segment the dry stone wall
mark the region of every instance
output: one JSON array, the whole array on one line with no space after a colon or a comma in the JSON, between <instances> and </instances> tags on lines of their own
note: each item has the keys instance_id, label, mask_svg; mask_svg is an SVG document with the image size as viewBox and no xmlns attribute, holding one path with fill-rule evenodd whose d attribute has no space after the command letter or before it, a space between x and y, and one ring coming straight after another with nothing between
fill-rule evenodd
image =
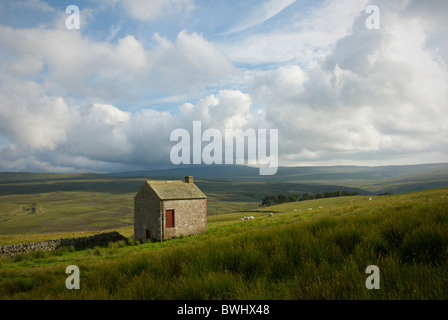
<instances>
[{"instance_id":1,"label":"dry stone wall","mask_svg":"<svg viewBox=\"0 0 448 320\"><path fill-rule=\"evenodd\" d=\"M16 244L0 246L0 256L14 256L15 254L24 253L35 251L51 251L66 246L73 246L77 250L81 250L97 246L105 245L111 242L126 240L126 238L116 231L104 233L86 237L61 239L55 240L50 240L39 242Z\"/></svg>"}]
</instances>

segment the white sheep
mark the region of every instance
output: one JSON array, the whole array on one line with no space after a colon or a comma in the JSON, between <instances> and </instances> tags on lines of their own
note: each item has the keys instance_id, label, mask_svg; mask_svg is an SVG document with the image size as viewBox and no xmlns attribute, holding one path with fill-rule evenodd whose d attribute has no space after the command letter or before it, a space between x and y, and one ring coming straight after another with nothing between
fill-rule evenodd
<instances>
[{"instance_id":1,"label":"white sheep","mask_svg":"<svg viewBox=\"0 0 448 320\"><path fill-rule=\"evenodd\" d=\"M268 214L268 217L274 216L273 215L272 211L271 213Z\"/></svg>"}]
</instances>

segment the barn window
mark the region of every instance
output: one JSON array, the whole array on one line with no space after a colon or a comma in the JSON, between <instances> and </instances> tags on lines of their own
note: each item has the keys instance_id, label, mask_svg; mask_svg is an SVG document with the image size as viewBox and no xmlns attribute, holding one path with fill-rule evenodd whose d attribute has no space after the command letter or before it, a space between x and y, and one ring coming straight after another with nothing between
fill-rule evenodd
<instances>
[{"instance_id":1,"label":"barn window","mask_svg":"<svg viewBox=\"0 0 448 320\"><path fill-rule=\"evenodd\" d=\"M166 210L166 227L169 228L173 228L175 227L175 223L174 210Z\"/></svg>"}]
</instances>

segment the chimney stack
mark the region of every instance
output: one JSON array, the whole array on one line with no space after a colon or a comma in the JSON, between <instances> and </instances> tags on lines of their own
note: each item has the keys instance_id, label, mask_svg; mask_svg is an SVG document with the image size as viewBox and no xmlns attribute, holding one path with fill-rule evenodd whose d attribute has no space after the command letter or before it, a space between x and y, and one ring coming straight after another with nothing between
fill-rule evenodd
<instances>
[{"instance_id":1,"label":"chimney stack","mask_svg":"<svg viewBox=\"0 0 448 320\"><path fill-rule=\"evenodd\" d=\"M185 178L185 182L191 184L193 183L193 176L186 176Z\"/></svg>"}]
</instances>

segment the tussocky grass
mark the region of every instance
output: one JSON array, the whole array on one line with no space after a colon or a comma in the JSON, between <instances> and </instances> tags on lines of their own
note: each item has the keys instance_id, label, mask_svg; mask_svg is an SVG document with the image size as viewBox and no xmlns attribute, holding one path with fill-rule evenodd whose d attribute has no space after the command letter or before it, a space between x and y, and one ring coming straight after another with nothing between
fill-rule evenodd
<instances>
[{"instance_id":1,"label":"tussocky grass","mask_svg":"<svg viewBox=\"0 0 448 320\"><path fill-rule=\"evenodd\" d=\"M24 255L16 259L0 259L0 299L306 299L448 299L448 188L400 195L375 197L371 201L366 197L315 200L305 203L290 203L268 208L275 214L268 218L266 208L253 213L255 220L238 221L242 213L230 214L218 221L209 217L209 230L206 234L138 245L133 241L80 251L66 249L49 253ZM65 268L72 263L80 268L80 290L68 290L65 286ZM368 290L365 285L367 275L365 271L368 265L377 265L380 271L380 290Z\"/></svg>"}]
</instances>

